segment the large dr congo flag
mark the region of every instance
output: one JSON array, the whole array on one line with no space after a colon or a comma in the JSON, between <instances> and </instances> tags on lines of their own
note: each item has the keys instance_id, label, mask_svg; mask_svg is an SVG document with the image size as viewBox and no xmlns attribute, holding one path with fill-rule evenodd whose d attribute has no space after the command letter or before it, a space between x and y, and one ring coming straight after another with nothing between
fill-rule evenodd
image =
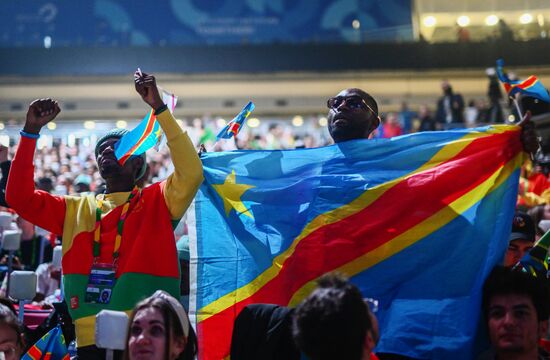
<instances>
[{"instance_id":1,"label":"large dr congo flag","mask_svg":"<svg viewBox=\"0 0 550 360\"><path fill-rule=\"evenodd\" d=\"M345 274L360 288L365 297L378 298L381 336L377 351L397 353L417 358L444 359L468 359L473 357L475 336L480 312L480 294L483 280L494 265L501 260L507 245L518 187L519 167L524 157L517 126L495 126L468 130L419 133L386 140L356 140L321 148L274 151L240 151L204 154L202 158L205 180L189 212L191 249L191 314L195 321L199 339L199 354L202 359L221 359L228 356L234 319L243 307L252 303L270 303L295 306L314 288L316 280L324 273L335 271Z\"/></svg>"}]
</instances>

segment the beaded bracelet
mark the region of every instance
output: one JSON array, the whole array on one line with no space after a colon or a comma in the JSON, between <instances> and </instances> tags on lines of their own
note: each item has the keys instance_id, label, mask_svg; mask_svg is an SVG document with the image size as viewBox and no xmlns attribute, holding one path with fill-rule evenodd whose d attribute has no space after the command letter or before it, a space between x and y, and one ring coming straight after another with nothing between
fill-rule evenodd
<instances>
[{"instance_id":1,"label":"beaded bracelet","mask_svg":"<svg viewBox=\"0 0 550 360\"><path fill-rule=\"evenodd\" d=\"M20 130L20 135L24 137L35 139L38 139L40 136L40 134L36 134L25 132L24 130Z\"/></svg>"}]
</instances>

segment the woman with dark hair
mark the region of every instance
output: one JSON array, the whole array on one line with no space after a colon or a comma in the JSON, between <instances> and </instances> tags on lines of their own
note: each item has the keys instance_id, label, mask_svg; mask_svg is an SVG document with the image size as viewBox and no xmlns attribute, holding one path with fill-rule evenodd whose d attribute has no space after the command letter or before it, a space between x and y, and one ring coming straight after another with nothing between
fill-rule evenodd
<instances>
[{"instance_id":1,"label":"woman with dark hair","mask_svg":"<svg viewBox=\"0 0 550 360\"><path fill-rule=\"evenodd\" d=\"M0 353L3 354L3 359L10 360L20 359L23 354L24 346L24 337L22 327L19 323L17 318L13 311L5 305L0 304Z\"/></svg>"},{"instance_id":2,"label":"woman with dark hair","mask_svg":"<svg viewBox=\"0 0 550 360\"><path fill-rule=\"evenodd\" d=\"M150 297L137 304L133 311L129 321L130 327L128 332L127 347L124 357L125 360L191 360L195 358L197 351L197 339L193 329L190 325L188 317L181 303L166 292L159 290Z\"/></svg>"}]
</instances>

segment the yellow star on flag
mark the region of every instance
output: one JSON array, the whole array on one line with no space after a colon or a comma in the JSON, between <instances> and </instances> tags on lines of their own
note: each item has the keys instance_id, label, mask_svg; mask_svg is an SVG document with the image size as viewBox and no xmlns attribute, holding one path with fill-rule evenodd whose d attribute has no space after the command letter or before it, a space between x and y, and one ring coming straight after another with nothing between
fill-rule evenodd
<instances>
[{"instance_id":1,"label":"yellow star on flag","mask_svg":"<svg viewBox=\"0 0 550 360\"><path fill-rule=\"evenodd\" d=\"M157 131L155 133L156 137L159 138L161 137L162 133L162 129L159 127Z\"/></svg>"},{"instance_id":2,"label":"yellow star on flag","mask_svg":"<svg viewBox=\"0 0 550 360\"><path fill-rule=\"evenodd\" d=\"M255 187L255 186L243 184L236 184L236 175L233 169L230 175L229 173L223 184L216 184L212 185L213 187L223 200L224 204L224 208L227 217L233 208L237 213L246 215L252 218L254 218L250 212L246 207L241 200L241 196L249 189Z\"/></svg>"}]
</instances>

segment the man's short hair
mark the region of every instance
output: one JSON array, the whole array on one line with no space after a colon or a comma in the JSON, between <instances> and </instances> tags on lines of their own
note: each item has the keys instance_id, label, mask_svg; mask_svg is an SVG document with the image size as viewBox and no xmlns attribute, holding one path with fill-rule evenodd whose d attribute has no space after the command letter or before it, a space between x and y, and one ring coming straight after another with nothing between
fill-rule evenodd
<instances>
[{"instance_id":1,"label":"man's short hair","mask_svg":"<svg viewBox=\"0 0 550 360\"><path fill-rule=\"evenodd\" d=\"M370 94L363 90L358 88L347 89L351 91L358 93L365 101L377 115L379 115L377 102L376 101Z\"/></svg>"},{"instance_id":2,"label":"man's short hair","mask_svg":"<svg viewBox=\"0 0 550 360\"><path fill-rule=\"evenodd\" d=\"M296 308L293 318L293 336L299 349L312 360L339 359L360 360L362 356L367 332L372 326L367 307L358 288L339 275L326 275L319 280L317 288Z\"/></svg>"},{"instance_id":3,"label":"man's short hair","mask_svg":"<svg viewBox=\"0 0 550 360\"><path fill-rule=\"evenodd\" d=\"M482 303L485 319L488 320L489 308L491 301L494 296L511 295L524 295L530 298L536 310L538 321L543 321L548 319L550 315L550 292L546 278L540 276L536 277L528 273L517 269L512 269L498 266L495 267L486 280L483 289L483 299Z\"/></svg>"}]
</instances>

